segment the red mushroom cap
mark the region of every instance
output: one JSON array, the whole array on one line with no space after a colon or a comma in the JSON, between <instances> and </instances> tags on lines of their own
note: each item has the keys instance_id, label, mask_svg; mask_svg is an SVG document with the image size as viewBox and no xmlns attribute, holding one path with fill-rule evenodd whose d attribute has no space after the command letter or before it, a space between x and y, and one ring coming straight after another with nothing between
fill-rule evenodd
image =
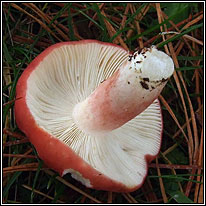
<instances>
[{"instance_id":1,"label":"red mushroom cap","mask_svg":"<svg viewBox=\"0 0 206 206\"><path fill-rule=\"evenodd\" d=\"M50 167L63 176L68 172L72 174L72 177L78 180L88 187L97 189L120 192L131 192L141 187L147 174L147 163L155 158L159 151L161 143L162 131L162 117L159 102L156 98L153 103L137 116L121 126L110 131L99 133L88 133L78 127L72 115L75 105L81 102L95 90L101 83L105 79L109 78L124 62L128 60L129 53L122 48L116 45L92 40L83 40L81 41L67 42L59 43L49 47L34 59L24 71L18 81L16 89L15 116L18 127L29 137L29 139L36 149L40 158Z\"/></svg>"}]
</instances>

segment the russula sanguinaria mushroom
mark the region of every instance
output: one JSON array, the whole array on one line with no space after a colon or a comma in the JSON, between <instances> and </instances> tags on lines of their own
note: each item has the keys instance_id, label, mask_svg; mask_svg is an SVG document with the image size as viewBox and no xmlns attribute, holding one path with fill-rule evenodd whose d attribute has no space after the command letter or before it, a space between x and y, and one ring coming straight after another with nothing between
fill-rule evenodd
<instances>
[{"instance_id":1,"label":"russula sanguinaria mushroom","mask_svg":"<svg viewBox=\"0 0 206 206\"><path fill-rule=\"evenodd\" d=\"M128 51L116 45L92 40L79 41L58 43L48 48L35 58L24 71L18 81L16 89L15 115L18 127L27 135L37 151L40 158L50 167L58 172L63 176L67 173L71 173L72 177L78 180L88 187L98 189L120 192L128 192L136 190L142 185L147 173L147 162L151 161L158 153L160 148L162 132L162 122L161 109L157 98L174 70L174 65L172 60L169 56L153 47L144 49L131 55Z\"/></svg>"}]
</instances>

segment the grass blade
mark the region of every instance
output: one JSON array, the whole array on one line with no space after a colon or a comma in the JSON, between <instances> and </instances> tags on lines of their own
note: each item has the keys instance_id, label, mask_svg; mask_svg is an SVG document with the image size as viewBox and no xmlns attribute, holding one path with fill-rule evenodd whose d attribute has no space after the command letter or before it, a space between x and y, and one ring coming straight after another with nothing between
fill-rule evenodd
<instances>
[{"instance_id":1,"label":"grass blade","mask_svg":"<svg viewBox=\"0 0 206 206\"><path fill-rule=\"evenodd\" d=\"M194 202L186 196L185 197L184 193L181 193L180 191L177 191L173 192L168 192L168 194L178 203L185 204L189 203L187 204L193 204Z\"/></svg>"},{"instance_id":2,"label":"grass blade","mask_svg":"<svg viewBox=\"0 0 206 206\"><path fill-rule=\"evenodd\" d=\"M9 180L7 183L7 184L3 191L3 199L8 193L10 188L22 173L21 171L19 172L14 173L14 174Z\"/></svg>"},{"instance_id":3,"label":"grass blade","mask_svg":"<svg viewBox=\"0 0 206 206\"><path fill-rule=\"evenodd\" d=\"M33 203L34 191L37 181L40 171L43 165L43 161L39 161L39 163L37 171L34 178L32 189L30 200L30 203Z\"/></svg>"},{"instance_id":4,"label":"grass blade","mask_svg":"<svg viewBox=\"0 0 206 206\"><path fill-rule=\"evenodd\" d=\"M200 23L200 24L192 26L187 29L181 33L176 35L175 35L167 40L157 45L159 46L156 47L160 48L169 43L170 42L174 41L174 40L178 39L184 35L194 30L202 27L203 25L203 23Z\"/></svg>"}]
</instances>

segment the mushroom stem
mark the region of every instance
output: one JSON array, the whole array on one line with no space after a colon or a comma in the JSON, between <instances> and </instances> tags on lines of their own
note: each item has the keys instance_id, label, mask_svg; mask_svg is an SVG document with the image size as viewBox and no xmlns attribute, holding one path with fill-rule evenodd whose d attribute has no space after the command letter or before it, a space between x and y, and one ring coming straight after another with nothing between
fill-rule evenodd
<instances>
[{"instance_id":1,"label":"mushroom stem","mask_svg":"<svg viewBox=\"0 0 206 206\"><path fill-rule=\"evenodd\" d=\"M174 70L174 65L172 60L169 56L162 52L157 50L153 45L151 48L143 48L140 52L136 52L125 62L122 65L113 75L97 87L94 92L83 101L76 105L73 110L73 118L78 127L85 132L90 133L111 131L121 126L142 112L157 98L164 87L168 79L172 74Z\"/></svg>"}]
</instances>

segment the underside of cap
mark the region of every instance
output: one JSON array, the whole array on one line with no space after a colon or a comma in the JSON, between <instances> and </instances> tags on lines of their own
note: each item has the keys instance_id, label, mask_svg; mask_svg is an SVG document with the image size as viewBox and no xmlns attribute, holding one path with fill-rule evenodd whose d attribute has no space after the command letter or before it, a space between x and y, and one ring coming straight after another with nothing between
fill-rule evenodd
<instances>
[{"instance_id":1,"label":"underside of cap","mask_svg":"<svg viewBox=\"0 0 206 206\"><path fill-rule=\"evenodd\" d=\"M150 160L158 154L160 148L162 129L162 120L160 106L158 100L155 100L146 110L136 117L119 128L112 131L95 134L85 133L76 125L72 117L73 108L93 92L103 81L109 77L125 62L129 55L129 53L118 47L111 45L106 45L91 41L88 43L82 43L63 45L54 49L43 58L37 58L36 62L38 62L25 81L26 87L25 92L19 92L18 96L25 95L25 100L28 111L38 127L40 131L42 130L51 135L51 140L46 147L55 139L61 141L65 148L71 149L80 157L92 168L102 174L101 176L93 176L91 178L87 172L83 173L76 170L73 162L71 166L69 159L67 164L62 165L58 170L54 163L54 168L64 174L68 172L72 174L74 178L79 180L88 187L98 188L98 185L93 184L92 178L96 178L103 179L104 176L112 180L113 184L121 184L130 190L141 185L147 173L147 160ZM17 115L18 125L21 125L21 121L28 121ZM29 137L29 125L28 128L23 128L23 130ZM18 83L19 87L23 88L22 84ZM43 136L35 138L44 138ZM61 162L61 159L55 161ZM100 189L104 189L103 185ZM45 151L40 151L41 154Z\"/></svg>"}]
</instances>

